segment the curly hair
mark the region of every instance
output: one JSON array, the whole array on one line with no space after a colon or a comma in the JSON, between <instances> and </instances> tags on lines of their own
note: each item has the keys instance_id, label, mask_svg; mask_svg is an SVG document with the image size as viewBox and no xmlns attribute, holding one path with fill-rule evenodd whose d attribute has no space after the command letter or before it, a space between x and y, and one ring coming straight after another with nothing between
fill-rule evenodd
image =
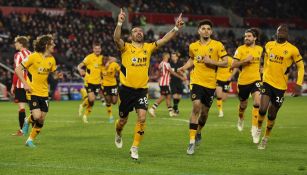
<instances>
[{"instance_id":1,"label":"curly hair","mask_svg":"<svg viewBox=\"0 0 307 175\"><path fill-rule=\"evenodd\" d=\"M36 52L40 52L42 53L46 51L47 47L47 45L51 44L51 42L53 39L52 35L41 35L40 37L39 35L33 43L34 49Z\"/></svg>"}]
</instances>

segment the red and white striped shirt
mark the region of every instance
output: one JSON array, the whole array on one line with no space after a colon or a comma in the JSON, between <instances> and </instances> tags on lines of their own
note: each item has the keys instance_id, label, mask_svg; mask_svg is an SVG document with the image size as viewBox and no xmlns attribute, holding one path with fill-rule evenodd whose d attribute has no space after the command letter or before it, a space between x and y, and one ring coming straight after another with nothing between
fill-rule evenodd
<instances>
[{"instance_id":1,"label":"red and white striped shirt","mask_svg":"<svg viewBox=\"0 0 307 175\"><path fill-rule=\"evenodd\" d=\"M159 67L161 75L159 83L159 86L169 86L170 84L170 71L171 67L169 63L164 61L162 61L159 65Z\"/></svg>"},{"instance_id":2,"label":"red and white striped shirt","mask_svg":"<svg viewBox=\"0 0 307 175\"><path fill-rule=\"evenodd\" d=\"M22 49L21 51L17 52L14 56L14 68L15 68L21 64L21 62L25 60L31 53L30 51L26 49ZM16 74L14 74L13 83L13 84L15 87L16 88L24 88L24 85L23 84L19 79ZM23 72L23 74L25 79L27 79L27 73L25 69Z\"/></svg>"}]
</instances>

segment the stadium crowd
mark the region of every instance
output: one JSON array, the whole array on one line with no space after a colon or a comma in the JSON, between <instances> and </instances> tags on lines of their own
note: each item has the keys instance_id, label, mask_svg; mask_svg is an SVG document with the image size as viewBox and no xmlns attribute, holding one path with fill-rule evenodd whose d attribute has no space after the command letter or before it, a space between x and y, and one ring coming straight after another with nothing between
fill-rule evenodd
<instances>
[{"instance_id":1,"label":"stadium crowd","mask_svg":"<svg viewBox=\"0 0 307 175\"><path fill-rule=\"evenodd\" d=\"M230 0L226 1L218 0L219 1L213 0L206 1L198 0L194 0L192 1L188 0L178 1L174 0L164 1L138 0L110 0L115 4L121 7L128 7L128 12L148 12L171 13L182 13L186 14L207 15L215 15L214 10L207 4L212 4L219 5L231 10L238 15L242 17L259 17L282 18L288 18L299 17L303 19L306 18L306 14L303 9L305 8L298 8L303 4L304 4L302 0L293 1L277 0L268 1L264 0L248 0L244 1L238 0Z\"/></svg>"},{"instance_id":2,"label":"stadium crowd","mask_svg":"<svg viewBox=\"0 0 307 175\"><path fill-rule=\"evenodd\" d=\"M33 0L21 0L23 1L17 0L0 0L0 6L5 6L24 7L35 7L52 8L56 8L75 9L84 9L91 10L96 9L94 5L92 3L84 1L85 0Z\"/></svg>"}]
</instances>

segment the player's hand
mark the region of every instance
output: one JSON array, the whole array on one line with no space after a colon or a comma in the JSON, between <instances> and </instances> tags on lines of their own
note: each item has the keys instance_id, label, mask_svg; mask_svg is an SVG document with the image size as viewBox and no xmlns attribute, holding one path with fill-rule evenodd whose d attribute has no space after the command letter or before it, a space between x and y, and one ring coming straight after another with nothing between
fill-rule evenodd
<instances>
[{"instance_id":1,"label":"player's hand","mask_svg":"<svg viewBox=\"0 0 307 175\"><path fill-rule=\"evenodd\" d=\"M14 84L13 86L12 84L10 91L10 92L13 96L15 89Z\"/></svg>"},{"instance_id":2,"label":"player's hand","mask_svg":"<svg viewBox=\"0 0 307 175\"><path fill-rule=\"evenodd\" d=\"M24 87L25 91L31 93L32 91L31 87L26 83L25 85L24 83Z\"/></svg>"},{"instance_id":3,"label":"player's hand","mask_svg":"<svg viewBox=\"0 0 307 175\"><path fill-rule=\"evenodd\" d=\"M184 23L183 19L182 18L182 13L180 13L180 14L176 21L175 26L179 29L181 29L183 27Z\"/></svg>"},{"instance_id":4,"label":"player's hand","mask_svg":"<svg viewBox=\"0 0 307 175\"><path fill-rule=\"evenodd\" d=\"M205 56L204 55L203 60L205 64L214 65L214 64L213 60L208 57L209 56Z\"/></svg>"},{"instance_id":5,"label":"player's hand","mask_svg":"<svg viewBox=\"0 0 307 175\"><path fill-rule=\"evenodd\" d=\"M187 80L186 77L182 76L179 78L183 81L186 81Z\"/></svg>"},{"instance_id":6,"label":"player's hand","mask_svg":"<svg viewBox=\"0 0 307 175\"><path fill-rule=\"evenodd\" d=\"M297 84L296 84L293 89L292 97L293 95L293 97L297 97L302 95L302 86L301 86Z\"/></svg>"},{"instance_id":7,"label":"player's hand","mask_svg":"<svg viewBox=\"0 0 307 175\"><path fill-rule=\"evenodd\" d=\"M63 79L63 73L62 72L58 72L56 76L58 80L59 79Z\"/></svg>"},{"instance_id":8,"label":"player's hand","mask_svg":"<svg viewBox=\"0 0 307 175\"><path fill-rule=\"evenodd\" d=\"M123 23L125 20L126 15L122 8L121 7L120 12L118 16L118 22L119 22Z\"/></svg>"},{"instance_id":9,"label":"player's hand","mask_svg":"<svg viewBox=\"0 0 307 175\"><path fill-rule=\"evenodd\" d=\"M244 63L249 63L253 60L253 56L251 55L249 55L244 61Z\"/></svg>"},{"instance_id":10,"label":"player's hand","mask_svg":"<svg viewBox=\"0 0 307 175\"><path fill-rule=\"evenodd\" d=\"M177 69L177 72L181 74L184 74L185 70L184 67L181 67Z\"/></svg>"},{"instance_id":11,"label":"player's hand","mask_svg":"<svg viewBox=\"0 0 307 175\"><path fill-rule=\"evenodd\" d=\"M83 78L85 75L85 71L82 69L81 70L80 68L79 73Z\"/></svg>"}]
</instances>

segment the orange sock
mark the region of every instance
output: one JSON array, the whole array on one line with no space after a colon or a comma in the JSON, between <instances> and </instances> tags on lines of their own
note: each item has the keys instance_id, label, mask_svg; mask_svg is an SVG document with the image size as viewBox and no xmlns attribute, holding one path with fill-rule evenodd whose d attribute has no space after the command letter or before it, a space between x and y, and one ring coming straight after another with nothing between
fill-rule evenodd
<instances>
[{"instance_id":1,"label":"orange sock","mask_svg":"<svg viewBox=\"0 0 307 175\"><path fill-rule=\"evenodd\" d=\"M265 135L265 137L269 137L271 133L271 131L275 123L275 120L269 120L268 118L267 123L267 125Z\"/></svg>"},{"instance_id":2,"label":"orange sock","mask_svg":"<svg viewBox=\"0 0 307 175\"><path fill-rule=\"evenodd\" d=\"M145 123L137 122L135 127L134 136L134 140L132 146L137 147L139 147L139 145L141 141L143 138L145 126Z\"/></svg>"},{"instance_id":3,"label":"orange sock","mask_svg":"<svg viewBox=\"0 0 307 175\"><path fill-rule=\"evenodd\" d=\"M217 107L219 111L223 111L223 102L221 98L218 98L217 101Z\"/></svg>"},{"instance_id":4,"label":"orange sock","mask_svg":"<svg viewBox=\"0 0 307 175\"><path fill-rule=\"evenodd\" d=\"M252 110L252 126L258 126L258 122L259 108L258 106L254 106Z\"/></svg>"}]
</instances>

